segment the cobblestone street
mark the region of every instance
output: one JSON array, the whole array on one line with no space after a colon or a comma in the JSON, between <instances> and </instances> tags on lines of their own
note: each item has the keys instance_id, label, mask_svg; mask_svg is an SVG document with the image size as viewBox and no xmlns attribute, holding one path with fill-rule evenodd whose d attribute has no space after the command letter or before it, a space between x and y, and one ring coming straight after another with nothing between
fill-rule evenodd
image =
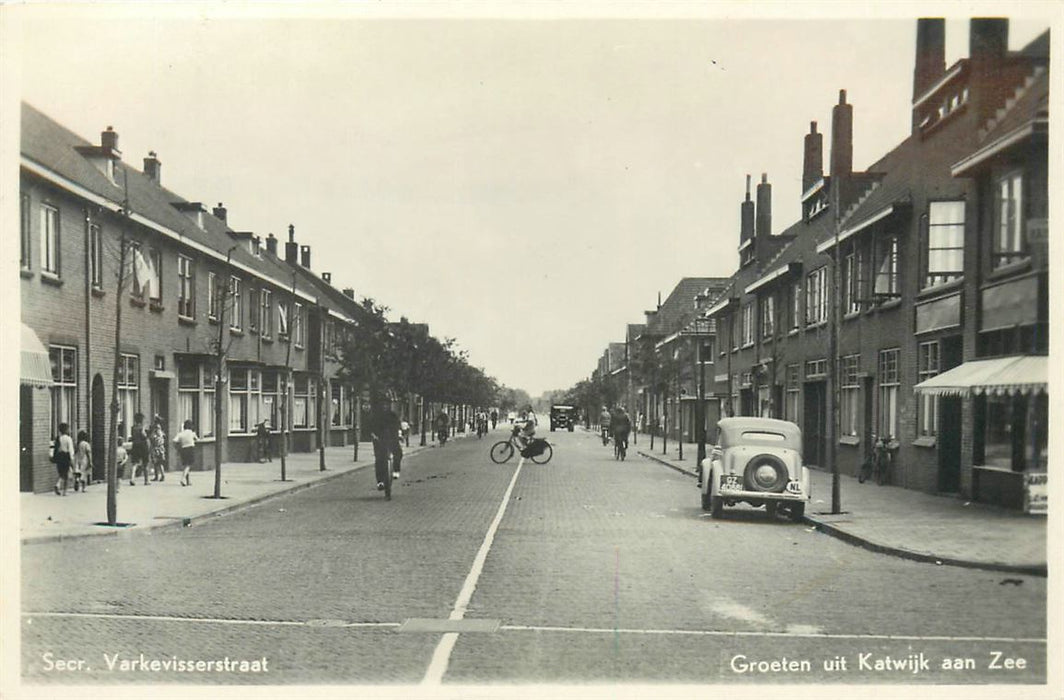
<instances>
[{"instance_id":1,"label":"cobblestone street","mask_svg":"<svg viewBox=\"0 0 1064 700\"><path fill-rule=\"evenodd\" d=\"M480 441L469 437L409 458L392 502L382 500L367 469L200 525L135 537L88 538L23 546L23 673L27 683L129 683L160 682L246 684L346 683L653 682L1035 683L1045 681L1046 579L910 562L865 551L790 522L768 522L763 511L735 509L725 521L711 521L699 507L691 478L638 456L621 463L589 433L554 433L555 453L550 464L493 464L486 455L499 430ZM809 661L810 671L741 672L743 661L784 659ZM931 661L929 670L881 670L874 661L888 655L900 660L921 652ZM235 663L265 659L266 668L249 672L196 668L195 662L228 659ZM989 669L993 652L1026 660L1024 669ZM975 670L942 671L942 658L973 658ZM838 654L848 658L847 670L824 670ZM463 588L473 592L467 608L455 615ZM60 670L58 663L82 659L81 669ZM482 570L475 563L485 545Z\"/></svg>"}]
</instances>

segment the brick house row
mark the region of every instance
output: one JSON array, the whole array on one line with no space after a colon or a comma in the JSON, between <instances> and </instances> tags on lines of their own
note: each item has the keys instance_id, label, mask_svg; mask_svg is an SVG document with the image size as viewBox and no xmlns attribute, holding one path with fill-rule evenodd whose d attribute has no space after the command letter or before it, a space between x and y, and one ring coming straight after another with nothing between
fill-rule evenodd
<instances>
[{"instance_id":1,"label":"brick house row","mask_svg":"<svg viewBox=\"0 0 1064 700\"><path fill-rule=\"evenodd\" d=\"M224 205L208 208L164 188L159 158L151 152L140 172L123 161L116 134L109 126L98 144L88 142L29 105L23 103L20 182L21 373L20 386L20 489L39 492L50 489L56 475L48 451L60 422L90 434L97 480L103 478L112 399L118 399L118 435L128 435L134 413L161 417L170 437L189 419L200 437L196 466L214 468L214 441L222 439L222 461L255 460L255 431L261 421L272 431L275 451L281 426L290 425L293 451L311 451L321 444L342 445L353 441L358 405L353 391L337 379L339 345L361 313L352 289L335 290L328 273L311 272L311 246L298 244L291 226L282 252L277 238L232 229ZM117 396L111 396L115 357L117 283L123 237L128 241L130 281L121 294ZM216 348L219 341L227 348L223 377L222 436L214 435ZM287 387L287 417L280 414Z\"/></svg>"},{"instance_id":2,"label":"brick house row","mask_svg":"<svg viewBox=\"0 0 1064 700\"><path fill-rule=\"evenodd\" d=\"M835 434L840 472L855 474L876 435L887 439L894 455L893 484L926 492L949 493L1019 508L1032 475L1043 482L1046 469L1048 365L1047 154L1048 32L1017 53L1007 51L1008 20L979 18L971 22L970 56L946 69L944 21L928 19L918 21L911 135L863 172L852 170L853 108L843 90L833 111L829 173L822 174L822 138L814 122L804 142L802 218L775 237L749 224L745 208L740 236L740 266L727 293L706 313L721 329L714 388L732 414L783 417L802 426L807 463L827 464L830 434ZM837 326L836 392L828 384L831 332ZM837 430L828 430L832 404L837 404Z\"/></svg>"},{"instance_id":3,"label":"brick house row","mask_svg":"<svg viewBox=\"0 0 1064 700\"><path fill-rule=\"evenodd\" d=\"M1048 127L1049 31L1018 52L1009 52L1007 19L972 19L969 57L945 66L945 25L942 19L920 19L917 28L910 135L864 171L853 170L853 109L843 89L833 110L829 170L824 174L824 138L813 121L803 143L801 218L774 236L771 231L771 186L764 174L752 201L748 175L745 201L740 204L739 267L711 299L681 291L678 301L698 311L695 320L654 340L679 339L706 321L713 364L706 362L707 426L712 436L714 415L757 415L784 418L803 428L805 462L825 467L833 452L842 473L855 474L876 435L887 439L894 457L893 484L925 492L950 493L1015 508L1024 507L1032 483L1045 483L1048 412ZM836 366L830 371L832 336L837 328ZM655 312L649 312L641 337L654 327Z\"/></svg>"}]
</instances>

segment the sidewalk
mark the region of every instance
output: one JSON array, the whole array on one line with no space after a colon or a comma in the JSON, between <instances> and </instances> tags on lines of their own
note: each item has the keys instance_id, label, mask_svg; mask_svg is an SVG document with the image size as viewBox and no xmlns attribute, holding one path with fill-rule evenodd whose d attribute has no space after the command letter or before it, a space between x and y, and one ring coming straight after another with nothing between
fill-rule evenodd
<instances>
[{"instance_id":1,"label":"sidewalk","mask_svg":"<svg viewBox=\"0 0 1064 700\"><path fill-rule=\"evenodd\" d=\"M113 527L106 524L106 483L93 484L84 494L69 489L65 498L53 494L20 494L20 535L22 544L36 543L88 536L127 535L165 527L183 527L237 510L281 494L297 491L373 465L373 451L371 442L359 443L359 462L352 461L353 445L325 448L326 471L320 471L319 452L289 454L286 460L286 481L280 481L280 458L264 463L222 463L221 500L213 499L215 474L213 470L191 472L189 488L180 486L181 470L170 470L164 482L150 482L146 487L139 476L134 487L122 482L117 499L117 519L128 526ZM410 447L403 447L404 458L433 447L431 440L425 448L418 445L419 436L412 436Z\"/></svg>"},{"instance_id":2,"label":"sidewalk","mask_svg":"<svg viewBox=\"0 0 1064 700\"><path fill-rule=\"evenodd\" d=\"M1047 575L1047 519L987 505L890 486L878 486L869 482L860 485L855 477L840 476L840 515L831 515L832 479L829 473L811 468L812 500L807 506L805 521L820 531L871 550L920 561L1043 576ZM651 452L649 436L640 434L638 444L629 447L643 456L695 477L697 445L684 442L682 461L678 459L677 442L669 440L667 455L662 455L660 438L655 438L655 449Z\"/></svg>"}]
</instances>

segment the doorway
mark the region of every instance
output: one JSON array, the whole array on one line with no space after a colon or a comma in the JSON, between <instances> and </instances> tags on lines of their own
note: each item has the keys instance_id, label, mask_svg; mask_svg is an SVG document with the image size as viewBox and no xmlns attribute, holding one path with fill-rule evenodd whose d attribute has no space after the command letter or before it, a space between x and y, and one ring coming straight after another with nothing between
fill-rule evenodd
<instances>
[{"instance_id":1,"label":"doorway","mask_svg":"<svg viewBox=\"0 0 1064 700\"><path fill-rule=\"evenodd\" d=\"M826 441L825 436L827 407L826 400L826 381L821 381L805 382L803 414L804 419L803 430L803 458L805 463L811 465L824 466L826 457Z\"/></svg>"},{"instance_id":2,"label":"doorway","mask_svg":"<svg viewBox=\"0 0 1064 700\"><path fill-rule=\"evenodd\" d=\"M939 463L939 480L938 488L941 493L959 493L960 489L961 467L962 398L958 396L942 396L938 398L939 404L939 422L937 440Z\"/></svg>"},{"instance_id":3,"label":"doorway","mask_svg":"<svg viewBox=\"0 0 1064 700\"><path fill-rule=\"evenodd\" d=\"M20 388L20 492L30 492L34 491L33 463L33 387L23 383Z\"/></svg>"}]
</instances>

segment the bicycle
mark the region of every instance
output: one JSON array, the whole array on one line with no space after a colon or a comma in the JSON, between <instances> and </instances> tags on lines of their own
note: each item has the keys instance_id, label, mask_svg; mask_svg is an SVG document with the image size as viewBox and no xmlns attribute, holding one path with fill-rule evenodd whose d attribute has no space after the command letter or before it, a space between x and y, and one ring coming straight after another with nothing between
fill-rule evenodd
<instances>
[{"instance_id":1,"label":"bicycle","mask_svg":"<svg viewBox=\"0 0 1064 700\"><path fill-rule=\"evenodd\" d=\"M627 447L627 436L614 436L614 454L615 460L624 461L626 457Z\"/></svg>"},{"instance_id":2,"label":"bicycle","mask_svg":"<svg viewBox=\"0 0 1064 700\"><path fill-rule=\"evenodd\" d=\"M862 483L870 478L874 478L877 485L885 485L889 481L892 456L885 439L873 437L871 448L860 468L858 475L858 482Z\"/></svg>"},{"instance_id":3,"label":"bicycle","mask_svg":"<svg viewBox=\"0 0 1064 700\"><path fill-rule=\"evenodd\" d=\"M523 450L517 445L517 435L520 428L516 426L509 439L497 442L490 447L489 454L491 460L497 464L505 463L511 459L515 453L520 452L523 457L527 457L536 464L545 464L550 461L553 454L553 449L549 442L540 438L532 438Z\"/></svg>"},{"instance_id":4,"label":"bicycle","mask_svg":"<svg viewBox=\"0 0 1064 700\"><path fill-rule=\"evenodd\" d=\"M609 444L610 438L610 431L608 426L602 425L600 429L601 431L602 444L605 446Z\"/></svg>"}]
</instances>

